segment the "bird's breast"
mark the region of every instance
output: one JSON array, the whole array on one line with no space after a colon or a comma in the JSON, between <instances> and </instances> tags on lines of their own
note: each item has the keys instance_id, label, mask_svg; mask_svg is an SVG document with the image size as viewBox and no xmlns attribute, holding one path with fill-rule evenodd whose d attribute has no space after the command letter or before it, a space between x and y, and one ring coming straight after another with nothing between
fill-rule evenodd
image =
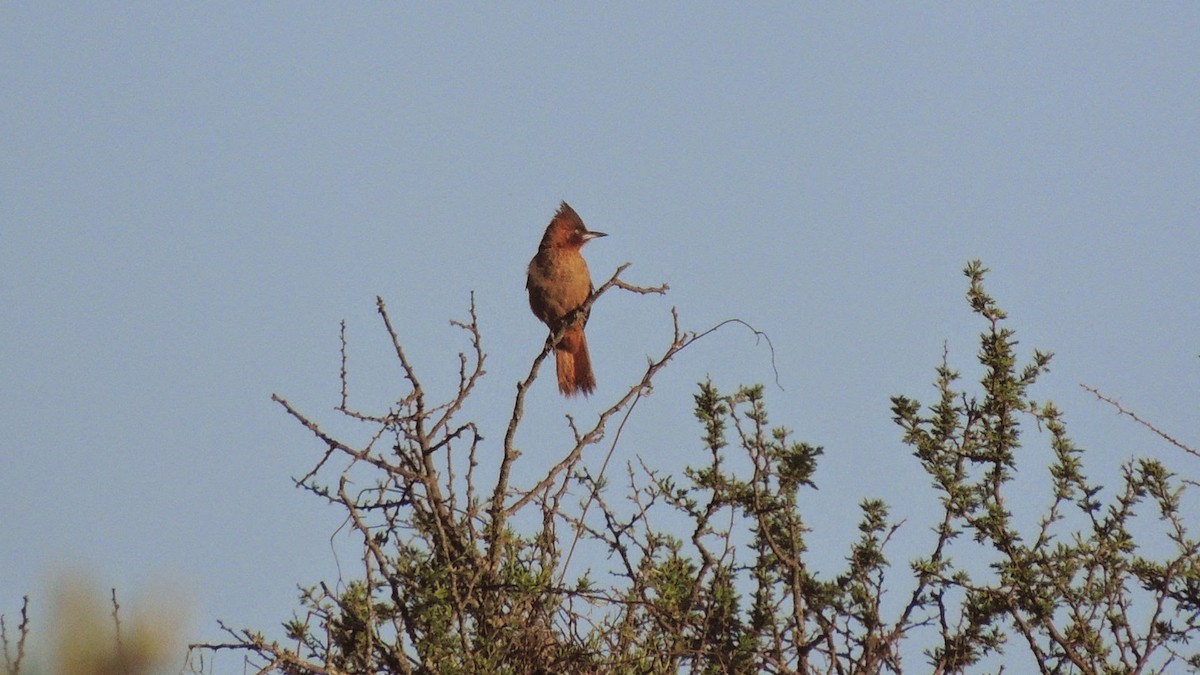
<instances>
[{"instance_id":1,"label":"bird's breast","mask_svg":"<svg viewBox=\"0 0 1200 675\"><path fill-rule=\"evenodd\" d=\"M591 289L590 274L585 260L578 251L557 251L549 249L539 252L530 262L527 284L531 308L536 316L546 323L556 322L587 300Z\"/></svg>"}]
</instances>

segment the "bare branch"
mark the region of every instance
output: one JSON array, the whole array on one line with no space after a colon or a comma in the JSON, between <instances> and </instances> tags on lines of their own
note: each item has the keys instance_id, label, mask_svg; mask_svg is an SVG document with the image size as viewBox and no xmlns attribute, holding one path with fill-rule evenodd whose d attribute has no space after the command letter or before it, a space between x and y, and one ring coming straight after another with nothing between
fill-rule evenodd
<instances>
[{"instance_id":1,"label":"bare branch","mask_svg":"<svg viewBox=\"0 0 1200 675\"><path fill-rule=\"evenodd\" d=\"M1129 417L1171 444L1200 459L1200 451L1185 444L1164 432L1157 427L1141 418L1135 413L1125 408L1117 401L1104 395L1096 388L1081 383L1080 387L1090 392L1100 400L1110 404L1120 413Z\"/></svg>"},{"instance_id":2,"label":"bare branch","mask_svg":"<svg viewBox=\"0 0 1200 675\"><path fill-rule=\"evenodd\" d=\"M29 632L29 616L28 612L29 602L29 596L25 595L22 599L20 614L20 621L17 626L16 651L16 656L12 657L10 651L10 642L4 617L0 614L0 645L2 645L6 667L6 672L15 674L20 672L22 662L25 656L26 642Z\"/></svg>"}]
</instances>

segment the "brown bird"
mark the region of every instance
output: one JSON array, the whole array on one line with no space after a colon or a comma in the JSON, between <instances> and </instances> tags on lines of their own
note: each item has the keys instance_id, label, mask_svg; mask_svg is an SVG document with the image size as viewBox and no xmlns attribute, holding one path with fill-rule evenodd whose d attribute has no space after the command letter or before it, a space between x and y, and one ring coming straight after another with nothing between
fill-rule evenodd
<instances>
[{"instance_id":1,"label":"brown bird","mask_svg":"<svg viewBox=\"0 0 1200 675\"><path fill-rule=\"evenodd\" d=\"M590 296L594 289L586 262L581 253L582 246L592 239L607 235L601 232L589 231L577 214L566 202L562 202L558 211L547 227L537 253L530 262L527 281L530 305L533 313L555 333L563 327L564 320L572 320L556 346L556 367L559 390L568 397L581 392L586 396L593 391L596 383L589 356L584 329L588 316L588 312L572 315Z\"/></svg>"}]
</instances>

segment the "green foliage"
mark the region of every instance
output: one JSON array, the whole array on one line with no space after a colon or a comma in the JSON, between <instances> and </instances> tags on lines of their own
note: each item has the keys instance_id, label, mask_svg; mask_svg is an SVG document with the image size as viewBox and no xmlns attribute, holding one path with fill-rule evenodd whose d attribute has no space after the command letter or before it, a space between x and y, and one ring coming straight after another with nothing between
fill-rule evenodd
<instances>
[{"instance_id":1,"label":"green foliage","mask_svg":"<svg viewBox=\"0 0 1200 675\"><path fill-rule=\"evenodd\" d=\"M1188 536L1177 498L1182 488L1158 461L1137 459L1124 466L1124 486L1107 508L1098 499L1102 487L1089 483L1083 473L1082 451L1069 440L1061 414L1052 403L1038 404L1027 392L1049 365L1050 355L1035 351L1032 362L1018 369L1013 331L1003 325L1004 313L983 289L984 268L975 261L964 270L970 281L968 296L972 309L988 322L981 339L982 396L954 389L958 375L944 360L938 372L939 401L923 415L920 404L905 397L893 397L893 416L942 497L945 516L938 528L939 542L932 554L913 562L921 593L915 606L933 613L941 621L941 645L926 652L938 671L960 671L1003 647L1010 637L1021 641L1044 672L1123 673L1165 670L1199 628L1197 599L1171 590L1186 587L1199 559L1197 542ZM1048 469L1054 485L1052 499L1034 537L1023 539L1006 504L1016 467L1014 452L1021 444L1022 419L1048 431L1053 459ZM1129 528L1146 499L1154 504L1176 548L1166 561L1152 563L1139 556ZM948 544L964 532L997 559L986 576L954 563L947 554ZM1067 511L1075 511L1086 525L1081 529L1064 531Z\"/></svg>"}]
</instances>

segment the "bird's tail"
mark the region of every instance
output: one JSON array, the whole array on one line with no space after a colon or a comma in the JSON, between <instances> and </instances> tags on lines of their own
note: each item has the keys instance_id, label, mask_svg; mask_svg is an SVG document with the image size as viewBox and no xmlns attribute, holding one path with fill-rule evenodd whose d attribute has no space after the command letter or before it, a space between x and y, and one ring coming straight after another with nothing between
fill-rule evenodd
<instances>
[{"instance_id":1,"label":"bird's tail","mask_svg":"<svg viewBox=\"0 0 1200 675\"><path fill-rule=\"evenodd\" d=\"M567 396L572 396L578 393L589 395L594 391L596 383L590 360L586 339L582 325L574 325L567 329L556 348L556 370L560 392Z\"/></svg>"}]
</instances>

